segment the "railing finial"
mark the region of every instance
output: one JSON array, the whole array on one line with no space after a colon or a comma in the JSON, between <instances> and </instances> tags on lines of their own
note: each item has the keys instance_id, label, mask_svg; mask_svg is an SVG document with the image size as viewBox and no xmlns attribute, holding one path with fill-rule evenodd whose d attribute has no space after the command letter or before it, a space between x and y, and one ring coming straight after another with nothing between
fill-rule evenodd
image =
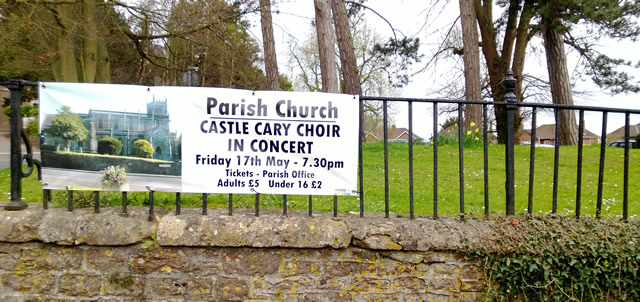
<instances>
[{"instance_id":1,"label":"railing finial","mask_svg":"<svg viewBox=\"0 0 640 302\"><path fill-rule=\"evenodd\" d=\"M505 80L503 81L503 85L506 91L504 98L505 103L506 102L513 103L517 102L515 91L517 81L513 74L513 71L510 69L507 71Z\"/></svg>"}]
</instances>

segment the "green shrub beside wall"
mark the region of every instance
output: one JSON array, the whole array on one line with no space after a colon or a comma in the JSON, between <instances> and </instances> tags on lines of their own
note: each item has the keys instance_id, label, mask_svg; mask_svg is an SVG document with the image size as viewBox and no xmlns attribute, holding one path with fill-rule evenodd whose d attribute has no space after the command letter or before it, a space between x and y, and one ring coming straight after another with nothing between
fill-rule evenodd
<instances>
[{"instance_id":1,"label":"green shrub beside wall","mask_svg":"<svg viewBox=\"0 0 640 302\"><path fill-rule=\"evenodd\" d=\"M119 155L122 149L123 145L123 143L119 140L115 138L109 137L103 137L98 141L97 152L100 154L115 155Z\"/></svg>"},{"instance_id":2,"label":"green shrub beside wall","mask_svg":"<svg viewBox=\"0 0 640 302\"><path fill-rule=\"evenodd\" d=\"M133 147L133 154L138 157L145 158L152 158L154 153L154 150L152 146L148 141L143 139L139 139L134 142Z\"/></svg>"},{"instance_id":3,"label":"green shrub beside wall","mask_svg":"<svg viewBox=\"0 0 640 302\"><path fill-rule=\"evenodd\" d=\"M617 221L599 220L589 217L578 219L571 217L546 218L529 218L522 220L507 217L495 230L499 240L499 245L473 254L485 258L486 274L499 286L491 286L488 290L489 296L496 300L577 301L626 300L640 301L640 277L638 273L640 266L640 225L638 221L626 223Z\"/></svg>"}]
</instances>

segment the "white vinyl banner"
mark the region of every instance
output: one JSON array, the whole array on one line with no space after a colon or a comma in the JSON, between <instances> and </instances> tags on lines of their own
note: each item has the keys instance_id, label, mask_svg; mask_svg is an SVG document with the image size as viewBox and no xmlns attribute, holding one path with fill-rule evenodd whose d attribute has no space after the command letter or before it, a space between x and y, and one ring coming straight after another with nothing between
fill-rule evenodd
<instances>
[{"instance_id":1,"label":"white vinyl banner","mask_svg":"<svg viewBox=\"0 0 640 302\"><path fill-rule=\"evenodd\" d=\"M153 87L126 85L43 83L40 88L42 142L44 171L43 184L53 189L74 186L90 189L101 186L107 166L117 165L126 169L128 186L117 190L144 191L148 190L208 193L260 193L302 195L353 195L357 194L358 110L359 97L351 95L319 93L261 91L214 88L180 87ZM67 111L82 119L88 136L67 139L55 128ZM105 155L103 141L114 138L123 143L119 154ZM140 141L152 148L153 155L140 154Z\"/></svg>"}]
</instances>

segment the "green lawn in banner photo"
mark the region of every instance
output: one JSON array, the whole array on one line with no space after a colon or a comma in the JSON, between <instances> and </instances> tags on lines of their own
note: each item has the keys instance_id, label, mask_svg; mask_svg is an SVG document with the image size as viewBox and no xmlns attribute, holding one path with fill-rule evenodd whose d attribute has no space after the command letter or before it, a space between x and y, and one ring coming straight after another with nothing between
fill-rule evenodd
<instances>
[{"instance_id":1,"label":"green lawn in banner photo","mask_svg":"<svg viewBox=\"0 0 640 302\"><path fill-rule=\"evenodd\" d=\"M442 216L458 215L460 206L459 199L458 149L455 144L438 147L438 214ZM409 190L408 144L389 143L389 206L393 215L408 216L410 195ZM365 212L384 212L384 156L382 143L364 143L364 202ZM414 145L414 207L416 215L433 215L433 145ZM464 149L464 213L480 216L484 215L483 166L483 148L479 146ZM621 217L623 197L623 149L606 147L602 212L604 216L612 218ZM554 153L554 148L536 148L533 212L537 214L552 212ZM575 214L577 164L577 146L562 146L560 155L557 211L571 216ZM490 145L489 150L489 209L491 214L505 214L505 200L504 145ZM581 211L582 215L594 215L596 210L597 190L600 145L584 146L583 161ZM525 213L527 208L529 169L529 146L515 146L516 213ZM630 153L629 190L629 217L637 217L640 213L640 185L637 177L640 173L640 149L631 149ZM42 195L39 183L34 175L23 180L23 196L29 201L41 201ZM359 213L359 197L340 197L338 199L338 211ZM313 211L333 211L333 196L313 196ZM155 193L154 206L175 209L175 193ZM282 208L282 195L262 194L260 198L261 208ZM240 208L254 208L256 195L244 195L238 194L233 196L233 206ZM288 209L308 211L308 196L288 196ZM101 206L121 206L121 193L104 191L101 195ZM182 193L181 197L182 207L202 207L202 194ZM228 207L228 194L208 194L208 206L222 208ZM93 197L90 192L75 192L74 197L76 206L93 207ZM10 188L9 169L0 170L0 193L8 199ZM129 205L148 205L148 194L143 192L128 193ZM66 191L55 191L53 195L53 206L66 207Z\"/></svg>"}]
</instances>

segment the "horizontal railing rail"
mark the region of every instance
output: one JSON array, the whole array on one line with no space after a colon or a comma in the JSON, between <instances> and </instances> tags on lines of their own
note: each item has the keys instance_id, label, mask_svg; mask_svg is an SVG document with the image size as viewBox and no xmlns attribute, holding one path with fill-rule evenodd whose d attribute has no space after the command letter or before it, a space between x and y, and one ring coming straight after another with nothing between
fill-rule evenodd
<instances>
[{"instance_id":1,"label":"horizontal railing rail","mask_svg":"<svg viewBox=\"0 0 640 302\"><path fill-rule=\"evenodd\" d=\"M575 112L578 116L578 138L576 162L576 177L575 216L580 218L582 209L583 163L583 152L585 125L585 112L601 112L602 117L595 216L599 218L602 212L608 114L625 114L624 130L625 144L623 159L623 197L621 218L626 221L629 217L629 165L630 147L629 140L631 115L640 115L640 110L591 106L529 103L518 102L513 94L515 82L510 75L505 81L506 94L504 102L474 101L451 99L389 97L360 96L360 126L358 182L359 186L359 214L364 217L366 204L365 197L366 188L364 178L374 176L365 175L363 167L363 143L365 139L363 112L365 102L382 102L383 117L382 128L384 160L382 170L384 174L384 217L389 218L391 210L391 187L389 153L389 123L390 119L388 108L390 103L403 103L407 105L408 132L407 137L409 219L416 218L415 202L415 177L416 171L414 153L414 104L426 104L432 107L431 125L434 133L428 144L432 146L432 213L432 217L440 218L439 198L441 193L439 157L439 130L442 105L455 106L457 129L458 194L459 198L458 211L460 217L464 218L467 214L465 210L465 151L463 139L465 133L463 113L466 105L479 105L482 110L482 121L477 130L482 129L482 189L484 216L490 216L491 191L489 160L490 133L489 126L490 107L503 107L506 111L506 130L504 140L504 172L505 183L504 190L505 207L504 214L515 215L515 134L515 113L518 108L531 108L531 142L529 152L526 213L532 215L533 211L536 157L537 121L540 110L552 110L556 118L553 163L553 176L551 202L551 213L558 213L558 192L560 157L561 145L557 142L560 135L559 113L564 110ZM40 176L40 163L34 159L29 141L24 133L20 113L21 91L24 86L36 86L37 83L17 80L0 83L11 90L11 203L4 209L19 210L25 208L26 204L22 200L21 178L27 177L36 165ZM154 191L148 187L149 219L154 218ZM179 216L182 212L181 192L175 192L175 213ZM43 191L43 208L47 209L53 192L45 187ZM255 191L255 215L260 216L261 194ZM67 209L73 212L73 190L67 189ZM100 212L100 191L94 191L94 212ZM202 215L207 215L208 203L208 194L202 193ZM233 215L234 203L234 194L228 194L228 215ZM288 215L288 195L282 195L282 215ZM122 192L122 213L127 214L128 192ZM313 217L313 195L308 195L308 215ZM338 216L338 196L333 196L333 215ZM27 154L22 157L20 137L26 145ZM25 173L21 167L23 160L27 163L28 169ZM639 190L637 184L634 189Z\"/></svg>"}]
</instances>

